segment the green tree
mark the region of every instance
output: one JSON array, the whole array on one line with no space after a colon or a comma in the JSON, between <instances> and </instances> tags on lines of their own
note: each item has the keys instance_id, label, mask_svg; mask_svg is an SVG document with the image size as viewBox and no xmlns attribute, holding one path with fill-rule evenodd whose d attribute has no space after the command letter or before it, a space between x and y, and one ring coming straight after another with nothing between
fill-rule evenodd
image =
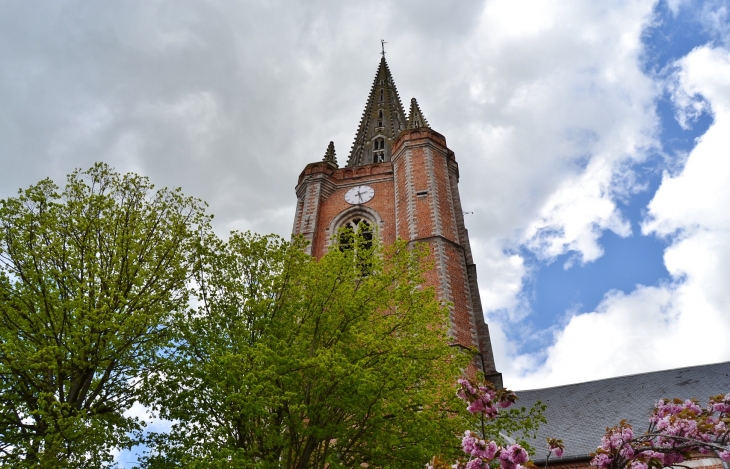
<instances>
[{"instance_id":1,"label":"green tree","mask_svg":"<svg viewBox=\"0 0 730 469\"><path fill-rule=\"evenodd\" d=\"M385 248L367 237L350 237L348 249L333 249L319 261L303 254L300 241L292 243L273 236L233 233L228 243L212 240L200 259L197 287L198 307L177 315L177 350L169 354L167 368L158 375L151 396L162 417L174 421L170 433L153 435L143 466L149 468L185 467L190 468L232 467L287 468L357 467L364 463L378 467L421 468L435 454L455 455L459 450L458 436L467 424L452 384L468 364L469 357L448 345L448 309L437 301L432 289L423 287L424 249L409 249L403 241Z\"/></svg>"},{"instance_id":2,"label":"green tree","mask_svg":"<svg viewBox=\"0 0 730 469\"><path fill-rule=\"evenodd\" d=\"M101 163L86 171L78 170L69 175L62 191L48 178L0 203L0 465L18 467L100 467L110 463L112 448L130 446L144 422L124 414L138 399L141 386L155 368L160 348L168 345L170 313L189 304L186 284L191 270L187 260L197 244L198 232L207 230L209 220L200 201L183 196L179 190L155 190L147 179L134 174L120 175Z\"/></svg>"}]
</instances>

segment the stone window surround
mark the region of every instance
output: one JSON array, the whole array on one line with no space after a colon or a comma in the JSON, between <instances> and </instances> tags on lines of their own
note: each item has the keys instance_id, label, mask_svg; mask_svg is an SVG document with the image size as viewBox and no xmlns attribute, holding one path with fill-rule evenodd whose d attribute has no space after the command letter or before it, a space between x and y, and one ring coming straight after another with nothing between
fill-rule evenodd
<instances>
[{"instance_id":1,"label":"stone window surround","mask_svg":"<svg viewBox=\"0 0 730 469\"><path fill-rule=\"evenodd\" d=\"M369 207L362 205L355 205L343 211L333 218L327 230L328 240L327 247L332 246L334 241L333 237L341 227L345 226L349 222L356 218L359 218L368 223L373 227L373 235L377 236L378 232L383 228L384 222L379 213L375 210Z\"/></svg>"}]
</instances>

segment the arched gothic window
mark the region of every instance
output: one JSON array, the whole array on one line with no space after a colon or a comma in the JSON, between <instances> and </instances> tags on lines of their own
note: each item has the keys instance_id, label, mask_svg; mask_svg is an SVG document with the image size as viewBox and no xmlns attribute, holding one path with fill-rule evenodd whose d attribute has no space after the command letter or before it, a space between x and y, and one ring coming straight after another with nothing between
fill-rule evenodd
<instances>
[{"instance_id":1,"label":"arched gothic window","mask_svg":"<svg viewBox=\"0 0 730 469\"><path fill-rule=\"evenodd\" d=\"M359 271L361 276L367 276L372 272L373 268L372 257L373 239L374 233L373 228L374 224L360 217L355 217L346 222L339 230L338 248L341 252L352 255L353 260Z\"/></svg>"},{"instance_id":2,"label":"arched gothic window","mask_svg":"<svg viewBox=\"0 0 730 469\"><path fill-rule=\"evenodd\" d=\"M339 249L343 252L352 249L368 249L372 248L373 240L373 223L361 217L356 217L349 220L343 224L339 231Z\"/></svg>"}]
</instances>

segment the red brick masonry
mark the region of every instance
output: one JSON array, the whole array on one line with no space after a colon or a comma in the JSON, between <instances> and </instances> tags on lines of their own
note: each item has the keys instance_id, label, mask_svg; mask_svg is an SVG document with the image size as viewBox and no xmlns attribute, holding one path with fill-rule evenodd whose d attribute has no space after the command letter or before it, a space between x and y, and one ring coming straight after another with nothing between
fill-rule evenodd
<instances>
[{"instance_id":1,"label":"red brick masonry","mask_svg":"<svg viewBox=\"0 0 730 469\"><path fill-rule=\"evenodd\" d=\"M496 371L488 328L484 321L476 277L476 267L473 261L458 190L458 165L443 136L427 127L402 131L393 144L391 161L347 168L337 168L334 163L320 162L307 165L300 175L296 190L298 200L292 233L302 235L310 242L309 253L319 258L327 251L332 236L343 222L355 216L362 216L377 224L379 235L384 243L390 244L398 237L408 241L428 243L435 269L427 273L426 283L436 288L439 298L450 303L451 334L456 345L478 349L481 357L479 365L496 384L501 385L501 375ZM367 204L349 205L343 197L350 188L367 184L375 190L375 195Z\"/></svg>"}]
</instances>

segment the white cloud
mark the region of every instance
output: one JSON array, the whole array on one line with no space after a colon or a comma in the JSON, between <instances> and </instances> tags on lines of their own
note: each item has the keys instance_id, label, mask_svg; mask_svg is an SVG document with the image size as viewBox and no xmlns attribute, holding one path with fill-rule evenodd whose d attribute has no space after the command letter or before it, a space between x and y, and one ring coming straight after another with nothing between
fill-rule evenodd
<instances>
[{"instance_id":1,"label":"white cloud","mask_svg":"<svg viewBox=\"0 0 730 469\"><path fill-rule=\"evenodd\" d=\"M727 280L730 276L730 177L730 50L704 46L694 50L677 63L676 88L682 97L702 96L712 110L714 122L692 150L681 173L677 175L664 174L662 183L648 207L648 217L642 228L645 233L670 237L671 243L664 253L664 262L672 277L672 282L656 287L638 286L632 293L609 292L594 312L573 316L564 329L556 333L554 345L547 350L544 363L535 366L536 361L521 361L527 365L514 368L511 385L520 388L530 388L696 364L716 362L730 359L730 292L727 288ZM683 98L676 101L680 105L692 105Z\"/></svg>"},{"instance_id":2,"label":"white cloud","mask_svg":"<svg viewBox=\"0 0 730 469\"><path fill-rule=\"evenodd\" d=\"M486 310L522 308L521 318L525 311L521 287L530 271L524 267L519 289L514 288L513 270L508 270L508 287L486 280L500 277L517 247L528 247L539 259L548 260L572 251L580 262L592 262L604 253L598 241L603 231L609 229L624 237L631 234L630 227L617 208L615 200L638 189L627 167L644 159L648 150L656 147L655 84L640 69L641 32L651 19L654 1L613 3L556 1L552 2L495 0L488 2L469 41L447 58L445 69L453 81L446 89L449 101L438 102L433 116L427 98L423 106L432 124L449 138L465 175L461 182L462 198L476 216L467 220L472 238L505 251L498 260L493 248L488 256L476 255ZM442 116L456 101L468 103L462 115Z\"/></svg>"},{"instance_id":3,"label":"white cloud","mask_svg":"<svg viewBox=\"0 0 730 469\"><path fill-rule=\"evenodd\" d=\"M678 14L680 9L691 2L691 0L667 0L667 4L669 8L675 16Z\"/></svg>"},{"instance_id":4,"label":"white cloud","mask_svg":"<svg viewBox=\"0 0 730 469\"><path fill-rule=\"evenodd\" d=\"M306 163L320 159L328 142L334 139L340 163L345 162L378 60L380 38L386 38L389 62L403 99L416 95L434 129L446 135L462 169L461 191L473 240L489 247L476 257L482 280L496 279L503 267L515 263L514 251L524 243L546 259L571 250L584 262L602 255L597 239L603 229L629 234L613 200L626 189L617 174L627 161L642 160L645 150L655 145L654 85L639 68L642 28L650 21L654 0L604 2L556 0L464 0L457 3L381 0L365 4L321 0L304 4L278 2L218 3L162 0L125 5L76 3L40 11L17 3L0 18L0 36L14 48L1 49L0 121L9 124L0 128L0 195L6 196L48 175L59 181L74 167L85 167L102 158L119 168L147 174L157 185L182 186L184 192L208 200L219 230L234 227L288 235L292 223L296 177ZM481 283L489 308L509 308L522 303L514 276L505 281ZM526 269L510 267L509 272L526 275Z\"/></svg>"},{"instance_id":5,"label":"white cloud","mask_svg":"<svg viewBox=\"0 0 730 469\"><path fill-rule=\"evenodd\" d=\"M670 294L662 289L644 288L629 296L616 292L610 293L595 312L574 316L564 329L555 334L555 344L546 351L544 363L537 369L531 368L536 362L525 361L526 369L515 369L509 380L509 386L518 389L530 389L583 381L643 371L645 364L656 360L653 349L646 346L653 342L647 339L651 336L660 336L667 331L663 328L656 328L661 323ZM636 314L636 310L640 310L642 314ZM527 373L519 377L520 372Z\"/></svg>"},{"instance_id":6,"label":"white cloud","mask_svg":"<svg viewBox=\"0 0 730 469\"><path fill-rule=\"evenodd\" d=\"M665 176L661 186L649 206L651 219L642 227L645 232L656 232L661 235L666 235L678 230L688 230L695 226L710 229L730 228L730 218L726 210L730 202L730 191L727 187L730 180L730 160L728 156L730 145L730 51L706 46L694 50L678 63L679 71L676 78L678 87L679 104L693 107L694 97L701 96L710 105L715 122L698 141L681 174L677 177Z\"/></svg>"},{"instance_id":7,"label":"white cloud","mask_svg":"<svg viewBox=\"0 0 730 469\"><path fill-rule=\"evenodd\" d=\"M579 254L582 262L594 261L604 253L597 241L604 230L609 229L624 237L631 235L631 229L629 223L623 220L614 203L611 185L616 168L606 161L595 156L582 174L566 179L563 183L551 196L543 207L538 218L531 223L526 231L527 245L542 258L553 258L571 250Z\"/></svg>"},{"instance_id":8,"label":"white cloud","mask_svg":"<svg viewBox=\"0 0 730 469\"><path fill-rule=\"evenodd\" d=\"M483 309L487 311L508 310L513 312L518 310L519 293L522 289L523 279L527 273L523 258L517 254L505 254L497 241L489 244L483 243L481 239L474 239L471 244L474 257L481 259L490 269L481 269L478 274L478 279L481 287L480 293Z\"/></svg>"}]
</instances>

